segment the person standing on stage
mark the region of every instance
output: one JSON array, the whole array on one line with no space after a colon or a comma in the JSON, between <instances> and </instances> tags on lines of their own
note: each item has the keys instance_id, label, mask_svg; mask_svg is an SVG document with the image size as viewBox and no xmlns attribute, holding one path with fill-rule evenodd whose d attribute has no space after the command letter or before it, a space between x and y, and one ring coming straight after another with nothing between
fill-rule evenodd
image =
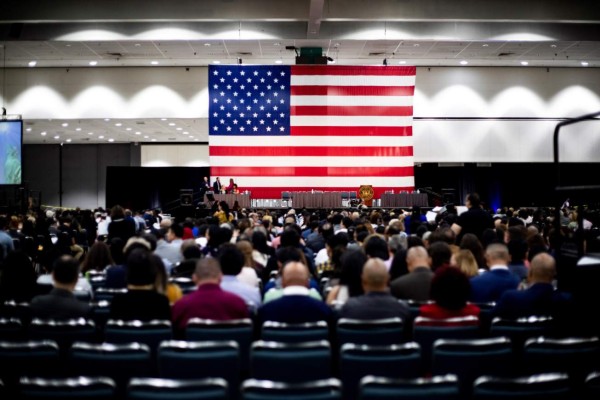
<instances>
[{"instance_id":1,"label":"person standing on stage","mask_svg":"<svg viewBox=\"0 0 600 400\"><path fill-rule=\"evenodd\" d=\"M235 184L233 178L230 178L229 180L229 184L225 189L225 193L232 194L234 189Z\"/></svg>"},{"instance_id":2,"label":"person standing on stage","mask_svg":"<svg viewBox=\"0 0 600 400\"><path fill-rule=\"evenodd\" d=\"M215 194L221 194L222 190L222 185L218 176L213 184L213 189Z\"/></svg>"},{"instance_id":3,"label":"person standing on stage","mask_svg":"<svg viewBox=\"0 0 600 400\"><path fill-rule=\"evenodd\" d=\"M200 186L200 194L202 201L204 197L204 196L207 191L211 190L211 186L208 177L204 176L203 181Z\"/></svg>"}]
</instances>

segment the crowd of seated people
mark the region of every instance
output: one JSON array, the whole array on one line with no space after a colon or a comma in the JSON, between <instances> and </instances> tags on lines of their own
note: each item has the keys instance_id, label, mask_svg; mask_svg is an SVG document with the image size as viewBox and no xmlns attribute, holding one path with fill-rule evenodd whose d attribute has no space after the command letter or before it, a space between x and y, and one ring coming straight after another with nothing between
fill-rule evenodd
<instances>
[{"instance_id":1,"label":"crowd of seated people","mask_svg":"<svg viewBox=\"0 0 600 400\"><path fill-rule=\"evenodd\" d=\"M579 249L593 253L598 247L598 227L589 222L585 230L575 210L560 219L562 229L553 232L551 210L485 210L476 194L468 195L468 211L458 216L450 206L432 222L409 210L357 209L298 211L238 210L236 219L219 215L181 221L164 218L156 210L134 213L117 205L110 210L51 210L23 215L0 216L0 319L6 316L6 303L26 303L32 318L48 319L95 318L94 309L108 293L108 319L128 321L170 321L174 338L185 339L187 323L194 318L222 321L250 318L254 326L254 341L261 338L261 326L268 321L292 324L326 321L334 349L336 322L342 318L364 320L399 318L409 330L415 318L421 316L447 327L466 315L479 319L486 311L489 322L494 318L517 320L522 317L549 317L562 337L598 334L597 322L581 321L574 273L569 273L560 250L580 237L587 243ZM404 332L398 343L413 340L411 332ZM489 327L480 330L482 337L489 336ZM410 234L405 230L405 219L410 220ZM337 374L333 363L332 376Z\"/></svg>"}]
</instances>

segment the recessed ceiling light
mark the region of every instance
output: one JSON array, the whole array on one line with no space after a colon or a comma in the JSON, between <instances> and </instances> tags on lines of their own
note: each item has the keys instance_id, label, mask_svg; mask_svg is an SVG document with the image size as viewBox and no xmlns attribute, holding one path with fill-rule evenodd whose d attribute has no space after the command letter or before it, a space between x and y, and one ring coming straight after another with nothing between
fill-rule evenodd
<instances>
[{"instance_id":1,"label":"recessed ceiling light","mask_svg":"<svg viewBox=\"0 0 600 400\"><path fill-rule=\"evenodd\" d=\"M469 61L464 60L460 61L460 64L462 65L466 65L469 63L467 62Z\"/></svg>"},{"instance_id":2,"label":"recessed ceiling light","mask_svg":"<svg viewBox=\"0 0 600 400\"><path fill-rule=\"evenodd\" d=\"M90 61L89 64L91 66L96 66L98 62L96 61Z\"/></svg>"},{"instance_id":3,"label":"recessed ceiling light","mask_svg":"<svg viewBox=\"0 0 600 400\"><path fill-rule=\"evenodd\" d=\"M276 60L275 63L278 64L282 64L282 60Z\"/></svg>"},{"instance_id":4,"label":"recessed ceiling light","mask_svg":"<svg viewBox=\"0 0 600 400\"><path fill-rule=\"evenodd\" d=\"M551 44L550 46L551 48L555 48L558 46L555 44Z\"/></svg>"},{"instance_id":5,"label":"recessed ceiling light","mask_svg":"<svg viewBox=\"0 0 600 400\"><path fill-rule=\"evenodd\" d=\"M101 135L97 137L100 139L104 139L104 137L105 136Z\"/></svg>"},{"instance_id":6,"label":"recessed ceiling light","mask_svg":"<svg viewBox=\"0 0 600 400\"><path fill-rule=\"evenodd\" d=\"M416 43L412 45L414 46L412 47L418 47L421 45L417 43Z\"/></svg>"},{"instance_id":7,"label":"recessed ceiling light","mask_svg":"<svg viewBox=\"0 0 600 400\"><path fill-rule=\"evenodd\" d=\"M115 126L119 127L122 126L122 123L115 123Z\"/></svg>"},{"instance_id":8,"label":"recessed ceiling light","mask_svg":"<svg viewBox=\"0 0 600 400\"><path fill-rule=\"evenodd\" d=\"M54 139L59 139L60 137L61 136L58 135L54 136Z\"/></svg>"},{"instance_id":9,"label":"recessed ceiling light","mask_svg":"<svg viewBox=\"0 0 600 400\"><path fill-rule=\"evenodd\" d=\"M211 46L211 43L204 43L204 46L209 47Z\"/></svg>"},{"instance_id":10,"label":"recessed ceiling light","mask_svg":"<svg viewBox=\"0 0 600 400\"><path fill-rule=\"evenodd\" d=\"M134 47L135 45L135 47L139 47L142 45L139 43L135 43Z\"/></svg>"},{"instance_id":11,"label":"recessed ceiling light","mask_svg":"<svg viewBox=\"0 0 600 400\"><path fill-rule=\"evenodd\" d=\"M112 138L108 139L108 142L114 142L114 140L115 139Z\"/></svg>"},{"instance_id":12,"label":"recessed ceiling light","mask_svg":"<svg viewBox=\"0 0 600 400\"><path fill-rule=\"evenodd\" d=\"M148 139L150 137L148 136L144 136L144 139Z\"/></svg>"},{"instance_id":13,"label":"recessed ceiling light","mask_svg":"<svg viewBox=\"0 0 600 400\"><path fill-rule=\"evenodd\" d=\"M26 128L27 133L28 132L31 132L32 128Z\"/></svg>"},{"instance_id":14,"label":"recessed ceiling light","mask_svg":"<svg viewBox=\"0 0 600 400\"><path fill-rule=\"evenodd\" d=\"M67 143L69 143L73 140L69 138L69 139L66 140Z\"/></svg>"},{"instance_id":15,"label":"recessed ceiling light","mask_svg":"<svg viewBox=\"0 0 600 400\"><path fill-rule=\"evenodd\" d=\"M42 131L44 132L41 132L41 136L46 136L47 132L46 131Z\"/></svg>"},{"instance_id":16,"label":"recessed ceiling light","mask_svg":"<svg viewBox=\"0 0 600 400\"><path fill-rule=\"evenodd\" d=\"M521 63L520 61L521 65L525 66L529 65L529 62L527 61L521 61Z\"/></svg>"},{"instance_id":17,"label":"recessed ceiling light","mask_svg":"<svg viewBox=\"0 0 600 400\"><path fill-rule=\"evenodd\" d=\"M218 60L215 60L214 59L213 64L219 64L222 63Z\"/></svg>"},{"instance_id":18,"label":"recessed ceiling light","mask_svg":"<svg viewBox=\"0 0 600 400\"><path fill-rule=\"evenodd\" d=\"M589 66L589 62L585 61L581 61L581 65L585 67Z\"/></svg>"},{"instance_id":19,"label":"recessed ceiling light","mask_svg":"<svg viewBox=\"0 0 600 400\"><path fill-rule=\"evenodd\" d=\"M37 63L37 61L30 61L28 64L29 67L35 67Z\"/></svg>"},{"instance_id":20,"label":"recessed ceiling light","mask_svg":"<svg viewBox=\"0 0 600 400\"><path fill-rule=\"evenodd\" d=\"M482 47L487 47L490 45L486 43L487 44L482 44Z\"/></svg>"},{"instance_id":21,"label":"recessed ceiling light","mask_svg":"<svg viewBox=\"0 0 600 400\"><path fill-rule=\"evenodd\" d=\"M128 131L131 131L132 129L133 128L129 127L125 129Z\"/></svg>"},{"instance_id":22,"label":"recessed ceiling light","mask_svg":"<svg viewBox=\"0 0 600 400\"><path fill-rule=\"evenodd\" d=\"M152 142L156 142L158 140L154 139L151 139Z\"/></svg>"},{"instance_id":23,"label":"recessed ceiling light","mask_svg":"<svg viewBox=\"0 0 600 400\"><path fill-rule=\"evenodd\" d=\"M186 131L187 132L183 132L184 135L188 135L190 133Z\"/></svg>"},{"instance_id":24,"label":"recessed ceiling light","mask_svg":"<svg viewBox=\"0 0 600 400\"><path fill-rule=\"evenodd\" d=\"M106 121L110 121L110 119L108 118L103 119Z\"/></svg>"},{"instance_id":25,"label":"recessed ceiling light","mask_svg":"<svg viewBox=\"0 0 600 400\"><path fill-rule=\"evenodd\" d=\"M200 140L198 139L194 139L194 142L198 142Z\"/></svg>"},{"instance_id":26,"label":"recessed ceiling light","mask_svg":"<svg viewBox=\"0 0 600 400\"><path fill-rule=\"evenodd\" d=\"M175 126L176 124L172 122L168 124L170 125L168 126Z\"/></svg>"},{"instance_id":27,"label":"recessed ceiling light","mask_svg":"<svg viewBox=\"0 0 600 400\"><path fill-rule=\"evenodd\" d=\"M141 132L138 131L134 133L137 135L141 135Z\"/></svg>"},{"instance_id":28,"label":"recessed ceiling light","mask_svg":"<svg viewBox=\"0 0 600 400\"><path fill-rule=\"evenodd\" d=\"M80 131L83 129L79 127L75 129L77 130L75 131Z\"/></svg>"},{"instance_id":29,"label":"recessed ceiling light","mask_svg":"<svg viewBox=\"0 0 600 400\"><path fill-rule=\"evenodd\" d=\"M68 127L69 124L67 123L62 123L61 125L64 127Z\"/></svg>"},{"instance_id":30,"label":"recessed ceiling light","mask_svg":"<svg viewBox=\"0 0 600 400\"><path fill-rule=\"evenodd\" d=\"M93 132L88 132L88 135L93 135Z\"/></svg>"},{"instance_id":31,"label":"recessed ceiling light","mask_svg":"<svg viewBox=\"0 0 600 400\"><path fill-rule=\"evenodd\" d=\"M180 131L184 128L179 127L176 128L177 131Z\"/></svg>"},{"instance_id":32,"label":"recessed ceiling light","mask_svg":"<svg viewBox=\"0 0 600 400\"><path fill-rule=\"evenodd\" d=\"M282 44L280 42L276 42L272 45L276 46L280 46Z\"/></svg>"},{"instance_id":33,"label":"recessed ceiling light","mask_svg":"<svg viewBox=\"0 0 600 400\"><path fill-rule=\"evenodd\" d=\"M168 119L166 118L161 118L161 121L165 121Z\"/></svg>"},{"instance_id":34,"label":"recessed ceiling light","mask_svg":"<svg viewBox=\"0 0 600 400\"><path fill-rule=\"evenodd\" d=\"M193 139L195 137L193 136L189 136L190 139Z\"/></svg>"},{"instance_id":35,"label":"recessed ceiling light","mask_svg":"<svg viewBox=\"0 0 600 400\"><path fill-rule=\"evenodd\" d=\"M68 47L71 47L71 44L67 44L64 46Z\"/></svg>"},{"instance_id":36,"label":"recessed ceiling light","mask_svg":"<svg viewBox=\"0 0 600 400\"><path fill-rule=\"evenodd\" d=\"M406 64L406 61L402 60L397 63L401 64Z\"/></svg>"},{"instance_id":37,"label":"recessed ceiling light","mask_svg":"<svg viewBox=\"0 0 600 400\"><path fill-rule=\"evenodd\" d=\"M151 63L150 61L151 65L157 65L160 63L157 61L151 61Z\"/></svg>"}]
</instances>

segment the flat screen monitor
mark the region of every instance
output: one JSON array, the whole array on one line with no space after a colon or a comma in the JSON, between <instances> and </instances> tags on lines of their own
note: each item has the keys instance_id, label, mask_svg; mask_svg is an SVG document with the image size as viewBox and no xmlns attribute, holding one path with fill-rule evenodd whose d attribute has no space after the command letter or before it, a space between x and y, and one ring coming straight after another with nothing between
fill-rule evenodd
<instances>
[{"instance_id":1,"label":"flat screen monitor","mask_svg":"<svg viewBox=\"0 0 600 400\"><path fill-rule=\"evenodd\" d=\"M0 120L0 185L20 185L22 182L22 129L23 125L22 120Z\"/></svg>"}]
</instances>

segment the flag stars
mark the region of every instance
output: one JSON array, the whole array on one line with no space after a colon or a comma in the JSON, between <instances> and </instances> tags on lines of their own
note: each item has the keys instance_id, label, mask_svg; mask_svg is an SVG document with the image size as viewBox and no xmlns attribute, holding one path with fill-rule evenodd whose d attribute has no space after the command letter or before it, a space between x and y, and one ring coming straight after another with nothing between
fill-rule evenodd
<instances>
[{"instance_id":1,"label":"flag stars","mask_svg":"<svg viewBox=\"0 0 600 400\"><path fill-rule=\"evenodd\" d=\"M249 83L253 82L252 81L252 79L251 78L247 78L246 82L247 81Z\"/></svg>"},{"instance_id":2,"label":"flag stars","mask_svg":"<svg viewBox=\"0 0 600 400\"><path fill-rule=\"evenodd\" d=\"M225 123L225 120L224 119L220 119L220 123L223 124Z\"/></svg>"},{"instance_id":3,"label":"flag stars","mask_svg":"<svg viewBox=\"0 0 600 400\"><path fill-rule=\"evenodd\" d=\"M221 111L225 110L225 106L221 105L220 108L220 110L223 110Z\"/></svg>"},{"instance_id":4,"label":"flag stars","mask_svg":"<svg viewBox=\"0 0 600 400\"><path fill-rule=\"evenodd\" d=\"M233 73L229 70L226 72L228 76L229 76Z\"/></svg>"},{"instance_id":5,"label":"flag stars","mask_svg":"<svg viewBox=\"0 0 600 400\"><path fill-rule=\"evenodd\" d=\"M233 94L234 97L237 97L238 95L237 91L236 93L235 91Z\"/></svg>"},{"instance_id":6,"label":"flag stars","mask_svg":"<svg viewBox=\"0 0 600 400\"><path fill-rule=\"evenodd\" d=\"M282 126L279 128L280 132L284 132L285 130L286 129Z\"/></svg>"},{"instance_id":7,"label":"flag stars","mask_svg":"<svg viewBox=\"0 0 600 400\"><path fill-rule=\"evenodd\" d=\"M243 70L239 72L241 73L240 74L241 76L245 76L245 71Z\"/></svg>"},{"instance_id":8,"label":"flag stars","mask_svg":"<svg viewBox=\"0 0 600 400\"><path fill-rule=\"evenodd\" d=\"M220 92L220 96L222 97L225 96L225 92L221 91L223 92Z\"/></svg>"},{"instance_id":9,"label":"flag stars","mask_svg":"<svg viewBox=\"0 0 600 400\"><path fill-rule=\"evenodd\" d=\"M258 76L258 71L254 70L256 71L253 72L254 76Z\"/></svg>"},{"instance_id":10,"label":"flag stars","mask_svg":"<svg viewBox=\"0 0 600 400\"><path fill-rule=\"evenodd\" d=\"M214 84L213 87L216 91L217 90L219 86L217 85L219 84Z\"/></svg>"},{"instance_id":11,"label":"flag stars","mask_svg":"<svg viewBox=\"0 0 600 400\"><path fill-rule=\"evenodd\" d=\"M256 90L258 89L258 85L254 85L253 87L255 91Z\"/></svg>"},{"instance_id":12,"label":"flag stars","mask_svg":"<svg viewBox=\"0 0 600 400\"><path fill-rule=\"evenodd\" d=\"M247 125L251 125L251 122L253 122L249 119L246 121Z\"/></svg>"},{"instance_id":13,"label":"flag stars","mask_svg":"<svg viewBox=\"0 0 600 400\"><path fill-rule=\"evenodd\" d=\"M271 102L271 99L267 99L266 102L268 104L272 103Z\"/></svg>"},{"instance_id":14,"label":"flag stars","mask_svg":"<svg viewBox=\"0 0 600 400\"><path fill-rule=\"evenodd\" d=\"M231 85L227 85L227 89L230 90L231 90L232 86Z\"/></svg>"},{"instance_id":15,"label":"flag stars","mask_svg":"<svg viewBox=\"0 0 600 400\"><path fill-rule=\"evenodd\" d=\"M220 82L223 83L225 82L225 78L220 78Z\"/></svg>"},{"instance_id":16,"label":"flag stars","mask_svg":"<svg viewBox=\"0 0 600 400\"><path fill-rule=\"evenodd\" d=\"M278 92L274 92L273 95L274 97L278 97Z\"/></svg>"},{"instance_id":17,"label":"flag stars","mask_svg":"<svg viewBox=\"0 0 600 400\"><path fill-rule=\"evenodd\" d=\"M232 121L234 125L237 125L238 124L238 120L236 119L235 119Z\"/></svg>"},{"instance_id":18,"label":"flag stars","mask_svg":"<svg viewBox=\"0 0 600 400\"><path fill-rule=\"evenodd\" d=\"M261 125L264 125L265 121L261 119L259 122Z\"/></svg>"},{"instance_id":19,"label":"flag stars","mask_svg":"<svg viewBox=\"0 0 600 400\"><path fill-rule=\"evenodd\" d=\"M243 126L238 129L242 132L246 131L245 130L245 129Z\"/></svg>"},{"instance_id":20,"label":"flag stars","mask_svg":"<svg viewBox=\"0 0 600 400\"><path fill-rule=\"evenodd\" d=\"M245 89L245 85L240 85L240 89L243 90Z\"/></svg>"},{"instance_id":21,"label":"flag stars","mask_svg":"<svg viewBox=\"0 0 600 400\"><path fill-rule=\"evenodd\" d=\"M238 78L234 78L233 81L235 83L239 82L238 81Z\"/></svg>"},{"instance_id":22,"label":"flag stars","mask_svg":"<svg viewBox=\"0 0 600 400\"><path fill-rule=\"evenodd\" d=\"M253 113L253 117L256 118L258 117L258 113Z\"/></svg>"},{"instance_id":23,"label":"flag stars","mask_svg":"<svg viewBox=\"0 0 600 400\"><path fill-rule=\"evenodd\" d=\"M278 111L278 106L274 106L273 109L274 111Z\"/></svg>"},{"instance_id":24,"label":"flag stars","mask_svg":"<svg viewBox=\"0 0 600 400\"><path fill-rule=\"evenodd\" d=\"M251 92L248 92L246 93L247 97L251 97L252 93L251 95Z\"/></svg>"},{"instance_id":25,"label":"flag stars","mask_svg":"<svg viewBox=\"0 0 600 400\"><path fill-rule=\"evenodd\" d=\"M271 90L272 86L271 85L267 85L267 89L270 90Z\"/></svg>"},{"instance_id":26,"label":"flag stars","mask_svg":"<svg viewBox=\"0 0 600 400\"><path fill-rule=\"evenodd\" d=\"M231 99L227 99L227 103L230 104L232 100Z\"/></svg>"},{"instance_id":27,"label":"flag stars","mask_svg":"<svg viewBox=\"0 0 600 400\"><path fill-rule=\"evenodd\" d=\"M285 90L285 85L281 85L280 88L281 90Z\"/></svg>"},{"instance_id":28,"label":"flag stars","mask_svg":"<svg viewBox=\"0 0 600 400\"><path fill-rule=\"evenodd\" d=\"M280 101L280 104L284 104L285 102L284 98L283 100L282 98Z\"/></svg>"},{"instance_id":29,"label":"flag stars","mask_svg":"<svg viewBox=\"0 0 600 400\"><path fill-rule=\"evenodd\" d=\"M231 113L228 112L226 115L229 119L231 117Z\"/></svg>"},{"instance_id":30,"label":"flag stars","mask_svg":"<svg viewBox=\"0 0 600 400\"><path fill-rule=\"evenodd\" d=\"M261 92L260 95L262 97L264 97L265 93L263 92Z\"/></svg>"},{"instance_id":31,"label":"flag stars","mask_svg":"<svg viewBox=\"0 0 600 400\"><path fill-rule=\"evenodd\" d=\"M271 117L271 113L267 113L266 115L268 119L269 118Z\"/></svg>"},{"instance_id":32,"label":"flag stars","mask_svg":"<svg viewBox=\"0 0 600 400\"><path fill-rule=\"evenodd\" d=\"M280 118L284 118L285 116L285 114L284 113L280 113Z\"/></svg>"},{"instance_id":33,"label":"flag stars","mask_svg":"<svg viewBox=\"0 0 600 400\"><path fill-rule=\"evenodd\" d=\"M246 110L249 111L251 111L251 106L246 106Z\"/></svg>"},{"instance_id":34,"label":"flag stars","mask_svg":"<svg viewBox=\"0 0 600 400\"><path fill-rule=\"evenodd\" d=\"M236 105L234 105L233 108L234 111L237 111L238 110L238 106Z\"/></svg>"},{"instance_id":35,"label":"flag stars","mask_svg":"<svg viewBox=\"0 0 600 400\"><path fill-rule=\"evenodd\" d=\"M272 74L272 72L271 71L267 71L267 76L271 76Z\"/></svg>"},{"instance_id":36,"label":"flag stars","mask_svg":"<svg viewBox=\"0 0 600 400\"><path fill-rule=\"evenodd\" d=\"M278 78L274 78L273 81L274 83L278 83L279 82Z\"/></svg>"},{"instance_id":37,"label":"flag stars","mask_svg":"<svg viewBox=\"0 0 600 400\"><path fill-rule=\"evenodd\" d=\"M244 118L245 114L243 112L239 114L240 118Z\"/></svg>"},{"instance_id":38,"label":"flag stars","mask_svg":"<svg viewBox=\"0 0 600 400\"><path fill-rule=\"evenodd\" d=\"M218 131L218 127L216 126L214 126L213 129L214 131Z\"/></svg>"},{"instance_id":39,"label":"flag stars","mask_svg":"<svg viewBox=\"0 0 600 400\"><path fill-rule=\"evenodd\" d=\"M213 75L218 76L218 72L216 69L213 73Z\"/></svg>"},{"instance_id":40,"label":"flag stars","mask_svg":"<svg viewBox=\"0 0 600 400\"><path fill-rule=\"evenodd\" d=\"M260 80L262 84L263 83L265 82L265 78L261 78Z\"/></svg>"},{"instance_id":41,"label":"flag stars","mask_svg":"<svg viewBox=\"0 0 600 400\"><path fill-rule=\"evenodd\" d=\"M216 99L213 99L213 103L218 103L218 99L214 98Z\"/></svg>"},{"instance_id":42,"label":"flag stars","mask_svg":"<svg viewBox=\"0 0 600 400\"><path fill-rule=\"evenodd\" d=\"M216 112L214 112L213 115L213 117L216 117L214 118L218 117L218 113Z\"/></svg>"},{"instance_id":43,"label":"flag stars","mask_svg":"<svg viewBox=\"0 0 600 400\"><path fill-rule=\"evenodd\" d=\"M254 126L256 127L253 127L253 131L255 132L258 131L258 127Z\"/></svg>"},{"instance_id":44,"label":"flag stars","mask_svg":"<svg viewBox=\"0 0 600 400\"><path fill-rule=\"evenodd\" d=\"M259 108L261 111L264 111L265 107L261 105Z\"/></svg>"},{"instance_id":45,"label":"flag stars","mask_svg":"<svg viewBox=\"0 0 600 400\"><path fill-rule=\"evenodd\" d=\"M273 122L275 126L276 125L278 124L278 120L274 120Z\"/></svg>"},{"instance_id":46,"label":"flag stars","mask_svg":"<svg viewBox=\"0 0 600 400\"><path fill-rule=\"evenodd\" d=\"M267 126L266 129L267 132L270 132L271 131L271 127Z\"/></svg>"},{"instance_id":47,"label":"flag stars","mask_svg":"<svg viewBox=\"0 0 600 400\"><path fill-rule=\"evenodd\" d=\"M241 99L239 100L240 104L244 104L245 100L243 99Z\"/></svg>"},{"instance_id":48,"label":"flag stars","mask_svg":"<svg viewBox=\"0 0 600 400\"><path fill-rule=\"evenodd\" d=\"M229 126L227 126L226 130L229 131L231 131L233 129Z\"/></svg>"},{"instance_id":49,"label":"flag stars","mask_svg":"<svg viewBox=\"0 0 600 400\"><path fill-rule=\"evenodd\" d=\"M258 103L258 99L253 99L253 103L256 104Z\"/></svg>"},{"instance_id":50,"label":"flag stars","mask_svg":"<svg viewBox=\"0 0 600 400\"><path fill-rule=\"evenodd\" d=\"M280 75L282 76L282 77L286 75L284 71L281 71Z\"/></svg>"}]
</instances>

